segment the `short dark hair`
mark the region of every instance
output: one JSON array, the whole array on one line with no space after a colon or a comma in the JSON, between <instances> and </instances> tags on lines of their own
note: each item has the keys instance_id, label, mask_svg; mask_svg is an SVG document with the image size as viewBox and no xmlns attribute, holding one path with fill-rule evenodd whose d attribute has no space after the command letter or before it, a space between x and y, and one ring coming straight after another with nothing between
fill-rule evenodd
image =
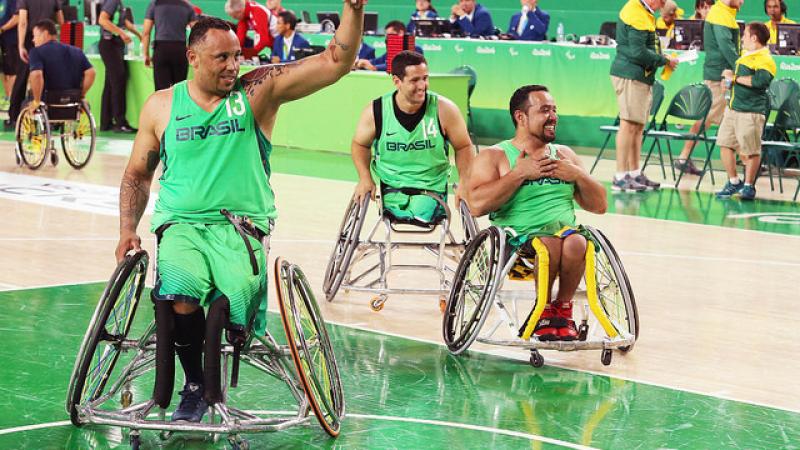
<instances>
[{"instance_id":1,"label":"short dark hair","mask_svg":"<svg viewBox=\"0 0 800 450\"><path fill-rule=\"evenodd\" d=\"M229 22L216 17L204 16L196 22L194 26L191 29L188 41L188 48L198 44L203 41L209 30L215 29L225 31L229 31L233 30Z\"/></svg>"},{"instance_id":2,"label":"short dark hair","mask_svg":"<svg viewBox=\"0 0 800 450\"><path fill-rule=\"evenodd\" d=\"M35 24L34 27L47 32L53 36L58 36L56 25L52 20L48 19L42 19Z\"/></svg>"},{"instance_id":3,"label":"short dark hair","mask_svg":"<svg viewBox=\"0 0 800 450\"><path fill-rule=\"evenodd\" d=\"M282 19L285 24L288 24L291 30L295 30L298 20L296 16L293 12L286 10L288 11L283 11L278 14L278 17Z\"/></svg>"},{"instance_id":4,"label":"short dark hair","mask_svg":"<svg viewBox=\"0 0 800 450\"><path fill-rule=\"evenodd\" d=\"M414 51L405 50L397 54L392 60L392 64L391 75L396 76L402 80L406 74L406 67L424 64L427 64L425 57L421 54Z\"/></svg>"},{"instance_id":5,"label":"short dark hair","mask_svg":"<svg viewBox=\"0 0 800 450\"><path fill-rule=\"evenodd\" d=\"M532 92L542 91L549 92L548 88L543 85L526 85L517 89L512 95L509 104L509 109L512 120L512 122L516 128L517 122L514 116L516 111L525 111L529 105L529 94Z\"/></svg>"},{"instance_id":6,"label":"short dark hair","mask_svg":"<svg viewBox=\"0 0 800 450\"><path fill-rule=\"evenodd\" d=\"M387 29L391 28L402 31L405 33L406 31L406 26L402 21L396 20L392 20L385 25L384 30L389 30Z\"/></svg>"},{"instance_id":7,"label":"short dark hair","mask_svg":"<svg viewBox=\"0 0 800 450\"><path fill-rule=\"evenodd\" d=\"M767 45L770 38L770 32L766 24L759 22L754 21L748 24L747 26L750 31L751 35L755 36L761 45Z\"/></svg>"}]
</instances>

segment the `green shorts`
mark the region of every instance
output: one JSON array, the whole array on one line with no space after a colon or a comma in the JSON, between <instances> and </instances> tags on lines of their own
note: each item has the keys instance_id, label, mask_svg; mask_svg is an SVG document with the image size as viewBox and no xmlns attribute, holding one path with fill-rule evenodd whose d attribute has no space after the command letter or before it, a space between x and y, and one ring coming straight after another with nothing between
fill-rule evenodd
<instances>
[{"instance_id":1,"label":"green shorts","mask_svg":"<svg viewBox=\"0 0 800 450\"><path fill-rule=\"evenodd\" d=\"M258 275L254 275L249 254L242 238L231 224L189 224L182 223L169 226L163 233L159 242L157 256L157 280L153 295L154 300L180 301L192 303L205 307L224 295L230 300L230 319L233 324L247 326L250 317L255 314L253 329L258 335L264 335L266 328L267 289L266 251L258 240L248 236L258 264Z\"/></svg>"},{"instance_id":2,"label":"green shorts","mask_svg":"<svg viewBox=\"0 0 800 450\"><path fill-rule=\"evenodd\" d=\"M444 210L436 200L427 195L414 195L410 196L399 192L390 192L384 194L382 200L383 207L389 211L396 217L400 219L413 219L426 223L431 222L441 215L445 214Z\"/></svg>"}]
</instances>

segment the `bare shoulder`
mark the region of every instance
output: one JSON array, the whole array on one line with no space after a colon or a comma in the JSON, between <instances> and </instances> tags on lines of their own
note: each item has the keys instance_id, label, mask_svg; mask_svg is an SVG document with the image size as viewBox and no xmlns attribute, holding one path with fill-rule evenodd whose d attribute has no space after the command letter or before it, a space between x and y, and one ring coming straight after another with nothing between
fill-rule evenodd
<instances>
[{"instance_id":1,"label":"bare shoulder","mask_svg":"<svg viewBox=\"0 0 800 450\"><path fill-rule=\"evenodd\" d=\"M563 159L568 159L572 161L579 161L577 154L569 147L565 145L555 144L556 149L559 155Z\"/></svg>"},{"instance_id":2,"label":"bare shoulder","mask_svg":"<svg viewBox=\"0 0 800 450\"><path fill-rule=\"evenodd\" d=\"M476 156L475 163L481 162L483 164L496 164L506 158L504 150L497 146L488 147L482 148Z\"/></svg>"},{"instance_id":3,"label":"bare shoulder","mask_svg":"<svg viewBox=\"0 0 800 450\"><path fill-rule=\"evenodd\" d=\"M156 136L160 136L166 128L169 122L169 118L171 110L173 95L173 87L157 91L150 95L142 108L139 123L139 127L151 128Z\"/></svg>"}]
</instances>

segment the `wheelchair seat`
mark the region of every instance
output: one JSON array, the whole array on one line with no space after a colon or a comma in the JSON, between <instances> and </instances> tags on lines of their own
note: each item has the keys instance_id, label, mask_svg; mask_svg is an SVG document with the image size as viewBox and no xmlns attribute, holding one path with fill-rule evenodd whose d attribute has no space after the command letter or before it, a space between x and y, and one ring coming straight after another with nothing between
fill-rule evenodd
<instances>
[{"instance_id":1,"label":"wheelchair seat","mask_svg":"<svg viewBox=\"0 0 800 450\"><path fill-rule=\"evenodd\" d=\"M384 200L381 206L381 211L383 216L389 219L391 224L396 224L411 225L431 231L437 226L442 224L448 217L447 212L443 206L446 201L446 192L439 192L415 188L394 188L381 183L381 195ZM398 214L399 209L386 205L387 196L392 194L401 194L409 197L409 203L405 206L412 208L413 197L427 197L433 202L437 202L432 213L432 217L427 220L418 216L407 216Z\"/></svg>"},{"instance_id":2,"label":"wheelchair seat","mask_svg":"<svg viewBox=\"0 0 800 450\"><path fill-rule=\"evenodd\" d=\"M49 121L72 121L78 119L82 102L82 90L71 90L49 91L45 92L43 97L44 103L47 107L47 114Z\"/></svg>"}]
</instances>

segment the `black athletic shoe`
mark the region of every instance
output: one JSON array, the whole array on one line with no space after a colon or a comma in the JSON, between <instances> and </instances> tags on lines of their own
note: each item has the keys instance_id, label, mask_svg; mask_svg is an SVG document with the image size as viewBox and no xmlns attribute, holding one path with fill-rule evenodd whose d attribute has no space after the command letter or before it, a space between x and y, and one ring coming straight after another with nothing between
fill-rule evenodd
<instances>
[{"instance_id":1,"label":"black athletic shoe","mask_svg":"<svg viewBox=\"0 0 800 450\"><path fill-rule=\"evenodd\" d=\"M181 401L178 407L172 416L172 421L179 421L200 422L206 411L208 406L203 397L204 390L202 384L191 383L187 383L179 394L181 397Z\"/></svg>"}]
</instances>

